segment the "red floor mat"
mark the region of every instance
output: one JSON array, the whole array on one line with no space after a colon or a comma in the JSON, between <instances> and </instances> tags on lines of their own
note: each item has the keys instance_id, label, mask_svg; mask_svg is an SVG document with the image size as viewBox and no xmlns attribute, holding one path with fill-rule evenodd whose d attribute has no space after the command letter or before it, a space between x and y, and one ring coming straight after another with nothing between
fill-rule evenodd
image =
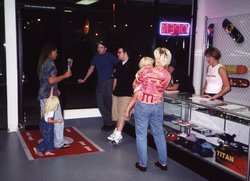
<instances>
[{"instance_id":1,"label":"red floor mat","mask_svg":"<svg viewBox=\"0 0 250 181\"><path fill-rule=\"evenodd\" d=\"M39 130L34 130L22 131L17 133L20 141L29 160L39 159L57 157L61 156L72 155L90 153L94 153L104 151L103 149L98 146L93 142L89 139L82 133L74 127L64 128L64 135L65 137L73 140L72 144L71 144L70 148L60 149L56 149L52 152L56 154L52 156L38 156L34 154L33 147L35 147L38 143L38 142L41 138L41 134Z\"/></svg>"}]
</instances>

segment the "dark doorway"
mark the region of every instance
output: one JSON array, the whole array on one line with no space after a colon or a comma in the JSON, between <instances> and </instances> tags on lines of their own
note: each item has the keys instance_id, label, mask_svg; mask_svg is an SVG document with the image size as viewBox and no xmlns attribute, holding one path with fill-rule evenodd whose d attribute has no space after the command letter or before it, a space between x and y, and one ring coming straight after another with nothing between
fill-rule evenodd
<instances>
[{"instance_id":1,"label":"dark doorway","mask_svg":"<svg viewBox=\"0 0 250 181\"><path fill-rule=\"evenodd\" d=\"M20 93L22 98L20 99L21 121L24 126L38 125L40 112L37 97L39 87L39 83L36 71L38 58L43 45L49 42L51 42L57 45L59 53L56 63L59 75L65 72L67 65L67 58L71 58L74 60L72 69L73 75L70 79L65 80L59 83L61 94L60 98L63 109L96 108L95 91L97 78L96 74L92 75L85 84L77 84L77 79L83 77L89 68L92 57L96 51L96 41L103 40L108 43L108 51L116 55L117 48L121 45L125 45L129 47L132 53L135 61L139 61L142 56L152 56L152 50L157 46L164 46L170 49L176 56L180 56L179 61L184 67L187 66L188 56L189 37L184 38L173 37L167 41L165 37L159 36L158 29L159 22L162 18L175 21L182 20L189 22L191 21L191 3L187 4L180 4L154 3L147 1L118 1L114 12L111 0L99 1L97 4L83 7L76 6L72 1L66 1L58 0L58 3L51 3L42 1L36 5L27 0L18 0L19 46L19 69ZM84 32L84 27L87 20L89 21L89 33ZM183 41L187 45L183 50ZM67 7L71 12L65 11ZM51 8L52 6L56 9Z\"/></svg>"},{"instance_id":2,"label":"dark doorway","mask_svg":"<svg viewBox=\"0 0 250 181\"><path fill-rule=\"evenodd\" d=\"M0 24L2 25L0 28L0 130L7 130L7 99L6 74L6 64L5 45L5 28L4 15L4 11L3 0L0 0Z\"/></svg>"}]
</instances>

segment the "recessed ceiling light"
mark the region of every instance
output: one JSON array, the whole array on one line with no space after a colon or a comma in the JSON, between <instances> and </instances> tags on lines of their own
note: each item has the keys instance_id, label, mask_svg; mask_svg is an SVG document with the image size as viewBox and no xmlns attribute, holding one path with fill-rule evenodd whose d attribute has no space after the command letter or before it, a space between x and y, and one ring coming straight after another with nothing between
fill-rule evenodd
<instances>
[{"instance_id":1,"label":"recessed ceiling light","mask_svg":"<svg viewBox=\"0 0 250 181\"><path fill-rule=\"evenodd\" d=\"M25 4L24 7L28 8L32 8L43 9L56 9L56 7L51 6L47 6L33 5L29 5Z\"/></svg>"},{"instance_id":2,"label":"recessed ceiling light","mask_svg":"<svg viewBox=\"0 0 250 181\"><path fill-rule=\"evenodd\" d=\"M64 12L67 13L71 13L73 11L69 9L64 9Z\"/></svg>"},{"instance_id":3,"label":"recessed ceiling light","mask_svg":"<svg viewBox=\"0 0 250 181\"><path fill-rule=\"evenodd\" d=\"M98 0L81 0L77 2L76 3L76 4L83 5L88 5L98 2Z\"/></svg>"}]
</instances>

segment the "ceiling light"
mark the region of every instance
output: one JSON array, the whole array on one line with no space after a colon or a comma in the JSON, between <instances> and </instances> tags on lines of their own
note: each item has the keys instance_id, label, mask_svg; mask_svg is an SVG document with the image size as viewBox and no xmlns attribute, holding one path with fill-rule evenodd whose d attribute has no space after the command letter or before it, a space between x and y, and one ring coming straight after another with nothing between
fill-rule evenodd
<instances>
[{"instance_id":1,"label":"ceiling light","mask_svg":"<svg viewBox=\"0 0 250 181\"><path fill-rule=\"evenodd\" d=\"M43 9L56 9L56 7L51 6L47 6L33 5L26 5L25 3L24 7L28 8L32 8Z\"/></svg>"},{"instance_id":2,"label":"ceiling light","mask_svg":"<svg viewBox=\"0 0 250 181\"><path fill-rule=\"evenodd\" d=\"M69 9L64 9L64 12L67 13L71 13L73 11Z\"/></svg>"},{"instance_id":3,"label":"ceiling light","mask_svg":"<svg viewBox=\"0 0 250 181\"><path fill-rule=\"evenodd\" d=\"M76 4L83 5L88 5L98 2L98 0L81 0L77 2L76 3Z\"/></svg>"}]
</instances>

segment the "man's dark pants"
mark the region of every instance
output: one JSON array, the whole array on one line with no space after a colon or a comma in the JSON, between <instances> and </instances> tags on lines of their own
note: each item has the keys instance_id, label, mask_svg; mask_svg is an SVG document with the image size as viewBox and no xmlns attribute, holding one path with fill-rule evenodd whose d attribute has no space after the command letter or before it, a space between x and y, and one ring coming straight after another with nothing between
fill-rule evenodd
<instances>
[{"instance_id":1,"label":"man's dark pants","mask_svg":"<svg viewBox=\"0 0 250 181\"><path fill-rule=\"evenodd\" d=\"M113 126L114 124L111 117L112 103L112 93L113 79L109 79L97 84L96 95L97 105L102 116L104 122L104 126Z\"/></svg>"}]
</instances>

